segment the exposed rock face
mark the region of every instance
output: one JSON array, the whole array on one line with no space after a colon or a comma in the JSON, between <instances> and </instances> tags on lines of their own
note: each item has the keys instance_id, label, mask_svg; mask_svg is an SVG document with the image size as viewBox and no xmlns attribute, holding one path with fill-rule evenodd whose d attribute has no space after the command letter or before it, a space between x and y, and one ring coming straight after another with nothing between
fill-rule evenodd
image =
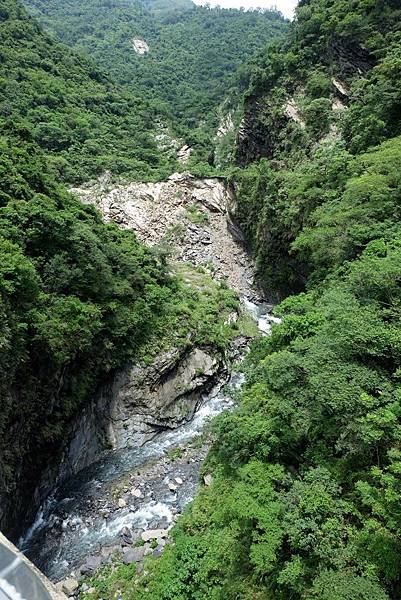
<instances>
[{"instance_id":1,"label":"exposed rock face","mask_svg":"<svg viewBox=\"0 0 401 600\"><path fill-rule=\"evenodd\" d=\"M196 266L204 265L211 268L216 276L227 281L228 285L240 294L253 296L254 292L252 288L254 273L253 266L244 248L231 235L233 220L230 214L231 199L223 181L216 178L198 179L187 173L176 173L165 182L144 184L135 183L125 186L120 185L111 190L107 176L90 187L71 190L80 196L83 202L94 204L102 213L106 221L114 220L120 227L134 230L139 240L147 245L167 244L174 249L176 260L187 261Z\"/></svg>"},{"instance_id":2,"label":"exposed rock face","mask_svg":"<svg viewBox=\"0 0 401 600\"><path fill-rule=\"evenodd\" d=\"M184 145L178 150L177 155L177 160L183 164L187 164L191 155L192 151L191 147L187 145Z\"/></svg>"},{"instance_id":3,"label":"exposed rock face","mask_svg":"<svg viewBox=\"0 0 401 600\"><path fill-rule=\"evenodd\" d=\"M294 100L292 99L291 99L285 104L284 108L284 112L285 116L297 123L304 129L306 125L299 113L299 110Z\"/></svg>"},{"instance_id":4,"label":"exposed rock face","mask_svg":"<svg viewBox=\"0 0 401 600\"><path fill-rule=\"evenodd\" d=\"M103 386L92 404L86 408L76 423L71 440L64 454L60 472L61 480L76 473L99 458L106 449L118 449L141 445L153 437L161 430L176 427L191 419L203 395L212 389L218 381L223 382L227 374L224 362L198 348L187 350L173 349L158 356L151 366L131 366L118 373L109 385Z\"/></svg>"},{"instance_id":5,"label":"exposed rock face","mask_svg":"<svg viewBox=\"0 0 401 600\"><path fill-rule=\"evenodd\" d=\"M284 109L280 118L275 119L274 128L270 121L269 113L271 112L271 107L261 98L254 96L247 99L244 111L244 115L237 135L236 146L236 161L238 165L244 166L263 157L273 158L277 147L277 132L285 128L291 118L285 114Z\"/></svg>"},{"instance_id":6,"label":"exposed rock face","mask_svg":"<svg viewBox=\"0 0 401 600\"><path fill-rule=\"evenodd\" d=\"M171 349L157 356L151 365L128 365L102 385L93 399L78 416L65 437L65 447L43 473L38 473L35 479L36 491L30 499L32 514L55 487L98 460L106 457L107 451L139 447L163 430L174 429L190 420L206 394L219 389L227 380L228 374L226 361L222 354L193 346L189 335L186 346ZM101 211L106 221L113 220L121 227L134 229L140 241L150 245L169 243L175 251L176 259L189 261L194 265L207 265L215 277L224 279L239 293L251 297L256 295L253 287L253 267L243 247L234 238L241 240L241 233L235 222L235 200L221 179L197 179L188 174L175 174L164 182L152 184L135 183L110 189L110 178L106 177L91 187L77 190L84 202L95 204ZM248 340L241 336L229 350L230 358L240 355ZM124 511L128 509L127 494L119 498L116 510ZM129 502L142 501L142 490L136 489L129 496ZM169 493L177 493L180 484L177 479L170 483Z\"/></svg>"},{"instance_id":7,"label":"exposed rock face","mask_svg":"<svg viewBox=\"0 0 401 600\"><path fill-rule=\"evenodd\" d=\"M262 158L275 159L283 148L283 142L286 136L285 132L288 125L294 125L304 129L306 125L293 98L294 89L287 89L287 98L281 107L278 103L277 98L270 96L267 88L259 94L255 94L247 98L244 109L244 116L237 134L236 147L236 161L239 166L245 166ZM334 101L333 110L339 110L345 107L350 100L350 92L349 83L353 77L362 75L374 67L376 63L376 59L368 50L357 44L338 38L334 38L327 47L323 61L335 68L336 76L332 78L333 92L337 97Z\"/></svg>"},{"instance_id":8,"label":"exposed rock face","mask_svg":"<svg viewBox=\"0 0 401 600\"><path fill-rule=\"evenodd\" d=\"M333 85L336 89L336 90L342 98L343 97L348 98L350 94L350 92L348 86L344 83L333 77L332 80Z\"/></svg>"},{"instance_id":9,"label":"exposed rock face","mask_svg":"<svg viewBox=\"0 0 401 600\"><path fill-rule=\"evenodd\" d=\"M347 79L356 75L362 75L374 67L376 63L375 57L366 49L354 42L346 41L343 39L335 38L330 45L329 50L329 60L334 62L338 67L339 72L341 76Z\"/></svg>"},{"instance_id":10,"label":"exposed rock face","mask_svg":"<svg viewBox=\"0 0 401 600\"><path fill-rule=\"evenodd\" d=\"M235 125L234 126L233 116L232 112L230 112L222 118L220 123L216 134L218 138L225 136L225 135L234 129Z\"/></svg>"},{"instance_id":11,"label":"exposed rock face","mask_svg":"<svg viewBox=\"0 0 401 600\"><path fill-rule=\"evenodd\" d=\"M241 244L242 234L235 221L235 199L220 179L198 179L186 173L176 173L164 182L156 183L121 185L110 190L110 179L107 174L92 186L73 190L84 202L93 204L99 208L106 221L114 220L121 228L133 229L141 242L152 245L168 242L174 248L177 259L188 261L195 265L213 265L216 276L227 280L230 286L243 295L252 295L253 267ZM106 449L120 449L145 443L161 430L176 427L191 419L203 395L208 392L219 382L224 382L227 374L226 366L221 356L215 357L199 347L174 348L160 355L148 366L132 365L116 374L109 384L103 386L94 400L79 417L73 429L71 440L65 450L59 478L63 479L78 472L99 458Z\"/></svg>"},{"instance_id":12,"label":"exposed rock face","mask_svg":"<svg viewBox=\"0 0 401 600\"><path fill-rule=\"evenodd\" d=\"M133 38L132 43L133 47L136 53L140 55L143 55L149 52L149 47L147 43L143 40L137 38Z\"/></svg>"}]
</instances>

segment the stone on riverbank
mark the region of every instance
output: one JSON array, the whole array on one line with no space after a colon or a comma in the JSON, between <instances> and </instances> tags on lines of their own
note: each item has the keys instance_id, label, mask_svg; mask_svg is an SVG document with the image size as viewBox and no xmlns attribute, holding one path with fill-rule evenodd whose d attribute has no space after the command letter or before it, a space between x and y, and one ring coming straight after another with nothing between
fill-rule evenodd
<instances>
[{"instance_id":1,"label":"stone on riverbank","mask_svg":"<svg viewBox=\"0 0 401 600\"><path fill-rule=\"evenodd\" d=\"M168 535L168 530L164 529L157 529L153 530L149 530L145 531L140 535L142 539L145 543L155 539L162 539L167 537Z\"/></svg>"},{"instance_id":2,"label":"stone on riverbank","mask_svg":"<svg viewBox=\"0 0 401 600\"><path fill-rule=\"evenodd\" d=\"M68 597L76 595L77 591L78 593L79 583L76 579L72 578L68 578L68 579L62 581L58 583L56 587L63 593L67 595Z\"/></svg>"},{"instance_id":3,"label":"stone on riverbank","mask_svg":"<svg viewBox=\"0 0 401 600\"><path fill-rule=\"evenodd\" d=\"M144 558L145 551L145 547L139 547L137 548L132 548L128 550L123 554L123 558L122 559L124 564L127 565L134 563L139 562Z\"/></svg>"}]
</instances>

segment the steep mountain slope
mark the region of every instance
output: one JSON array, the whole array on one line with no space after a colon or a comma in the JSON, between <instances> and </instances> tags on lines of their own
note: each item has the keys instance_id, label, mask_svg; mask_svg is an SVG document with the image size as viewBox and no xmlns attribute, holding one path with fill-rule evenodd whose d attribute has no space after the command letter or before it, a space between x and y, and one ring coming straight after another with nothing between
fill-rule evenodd
<instances>
[{"instance_id":1,"label":"steep mountain slope","mask_svg":"<svg viewBox=\"0 0 401 600\"><path fill-rule=\"evenodd\" d=\"M108 169L116 173L129 173L131 177L145 179L162 177L171 172L168 156L158 150L153 137L156 114L145 100L130 95L112 81L94 63L71 51L44 32L20 5L10 0L1 0L0 45L2 69L0 113L5 123L20 124L31 132L32 138L45 152L52 170L57 176L69 181L83 181Z\"/></svg>"},{"instance_id":2,"label":"steep mountain slope","mask_svg":"<svg viewBox=\"0 0 401 600\"><path fill-rule=\"evenodd\" d=\"M297 26L292 29L287 44L273 48L254 63L245 102L245 113L238 137L237 160L242 166L262 157L269 159L258 167L259 176L269 181L268 186L262 184L260 190L246 191L247 181L253 181L252 168L239 175L237 185L242 181L244 198L241 220L253 245L263 272L262 276L276 287L282 285L303 285L311 266L311 253L327 253L327 263L340 263L345 259L353 258L377 232L371 223L363 233L359 222L359 233L351 230L347 235L348 241L341 244L346 251L341 251L334 238L330 249L326 247L327 237L316 233L309 248L304 234L297 243L299 252L290 246L305 225L313 227L329 201L333 203L346 186L346 181L352 170L352 157L401 132L400 42L401 30L401 9L396 1L355 2L352 9L340 2L303 2L297 12ZM255 214L260 215L261 208L264 213L256 225Z\"/></svg>"},{"instance_id":3,"label":"steep mountain slope","mask_svg":"<svg viewBox=\"0 0 401 600\"><path fill-rule=\"evenodd\" d=\"M146 126L147 116L141 114L144 104L118 94L104 75L95 67L48 37L15 0L0 0L0 50L2 62L0 136L0 260L1 332L0 384L1 392L0 427L0 523L5 532L22 528L21 514L31 518L38 498L31 498L44 468L50 464L62 441L69 421L88 399L101 378L136 354L154 325L159 308L162 312L171 286L162 261L137 243L133 235L104 224L96 211L83 205L59 186L55 179L56 174L72 181L93 176L111 164L116 146L119 154L114 165L117 171L136 169L142 174L153 172L139 155L152 153ZM135 134L130 146L119 139L123 132ZM137 127L144 127L145 133L137 135Z\"/></svg>"},{"instance_id":4,"label":"steep mountain slope","mask_svg":"<svg viewBox=\"0 0 401 600\"><path fill-rule=\"evenodd\" d=\"M155 10L155 3L141 3L130 0L89 0L84 3L77 0L70 0L66 3L59 0L27 0L26 4L47 28L53 31L65 42L78 49L86 52L117 79L127 85L134 93L151 100L173 120L175 129L191 143L203 141L204 131L216 130L218 125L217 107L227 96L230 90L237 82L237 69L266 43L284 32L287 24L278 12L248 12L198 7L178 13L178 3L168 3L169 9ZM150 50L141 55L134 52L133 39L144 40ZM196 128L203 124L198 136L192 130Z\"/></svg>"},{"instance_id":5,"label":"steep mountain slope","mask_svg":"<svg viewBox=\"0 0 401 600\"><path fill-rule=\"evenodd\" d=\"M400 379L401 357L401 230L400 226L401 166L401 15L399 2L392 0L302 0L286 43L262 53L253 65L237 147L238 167L232 178L238 201L237 214L257 255L260 278L268 290L274 285L287 293L302 289L300 294L287 297L275 310L283 323L273 328L272 336L256 343L248 361L247 385L235 412L223 415L214 425L216 441L203 473L213 473L213 484L204 488L174 531L174 542L158 560L147 564L148 573L138 580L127 567L120 567L110 578L96 581L98 599L117 586L127 598L160 600L251 599L268 600L398 600L401 589L401 414Z\"/></svg>"}]
</instances>

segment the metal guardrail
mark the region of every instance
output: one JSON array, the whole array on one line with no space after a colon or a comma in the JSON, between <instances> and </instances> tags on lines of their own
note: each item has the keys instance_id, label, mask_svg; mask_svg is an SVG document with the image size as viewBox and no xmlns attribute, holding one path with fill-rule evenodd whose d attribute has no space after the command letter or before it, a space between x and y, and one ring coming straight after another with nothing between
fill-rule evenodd
<instances>
[{"instance_id":1,"label":"metal guardrail","mask_svg":"<svg viewBox=\"0 0 401 600\"><path fill-rule=\"evenodd\" d=\"M19 551L0 533L0 600L60 600L66 597L56 592L52 585L39 570L26 559L23 554Z\"/></svg>"}]
</instances>

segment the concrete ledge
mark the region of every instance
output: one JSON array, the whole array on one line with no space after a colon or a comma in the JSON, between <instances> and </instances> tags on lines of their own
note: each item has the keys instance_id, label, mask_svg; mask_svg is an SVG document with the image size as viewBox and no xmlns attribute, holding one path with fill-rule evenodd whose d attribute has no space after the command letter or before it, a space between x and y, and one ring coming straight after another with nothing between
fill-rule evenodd
<instances>
[{"instance_id":1,"label":"concrete ledge","mask_svg":"<svg viewBox=\"0 0 401 600\"><path fill-rule=\"evenodd\" d=\"M67 600L67 598L64 594L59 592L52 583L48 580L46 576L37 569L4 535L0 533L0 545L14 554L17 559L27 567L31 573L32 578L40 581L46 590L52 600ZM0 565L0 572L7 566L5 565ZM31 600L30 598L25 600Z\"/></svg>"}]
</instances>

